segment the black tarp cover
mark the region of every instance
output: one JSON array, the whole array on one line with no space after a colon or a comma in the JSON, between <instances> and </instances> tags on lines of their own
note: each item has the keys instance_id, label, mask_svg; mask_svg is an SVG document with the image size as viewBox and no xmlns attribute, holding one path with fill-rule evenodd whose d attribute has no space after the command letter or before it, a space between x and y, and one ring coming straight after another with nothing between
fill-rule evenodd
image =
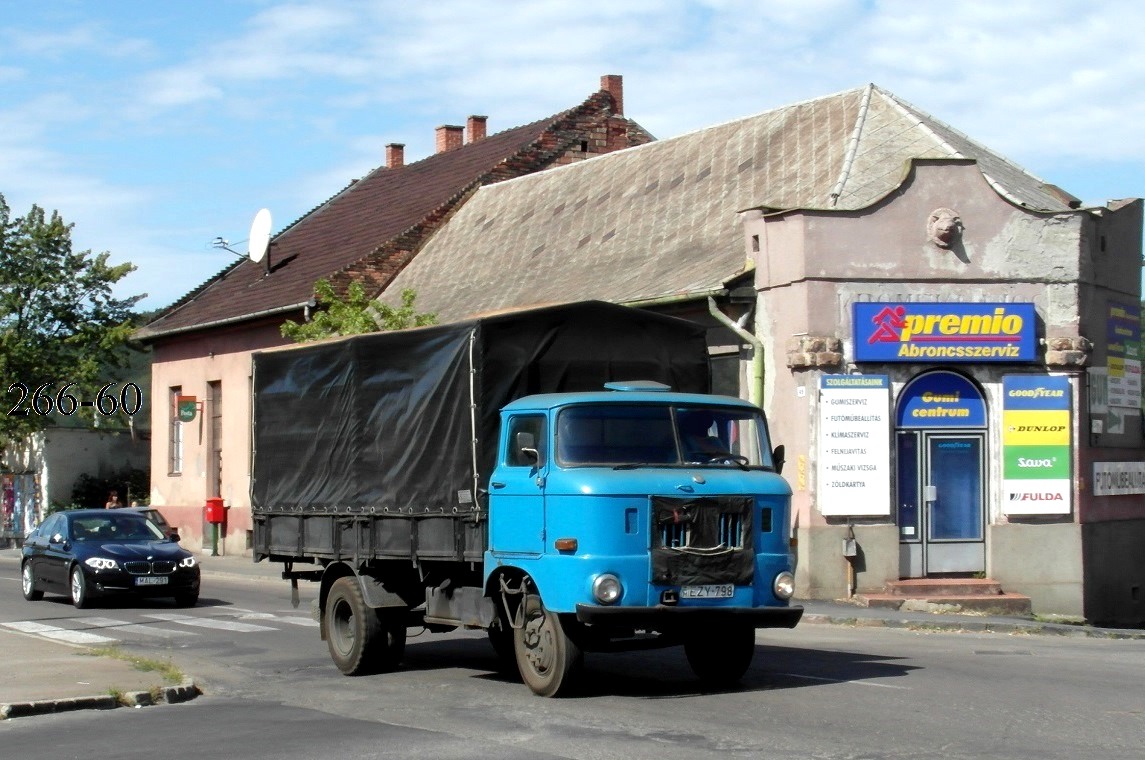
<instances>
[{"instance_id":1,"label":"black tarp cover","mask_svg":"<svg viewBox=\"0 0 1145 760\"><path fill-rule=\"evenodd\" d=\"M434 327L370 334L253 355L252 501L254 513L357 514L455 514L485 507L473 497L474 488L484 489L495 458L500 408L515 398L535 393L598 390L608 381L642 379L660 381L679 391L707 393L710 383L704 328L696 323L601 302L579 303L513 312Z\"/></svg>"}]
</instances>

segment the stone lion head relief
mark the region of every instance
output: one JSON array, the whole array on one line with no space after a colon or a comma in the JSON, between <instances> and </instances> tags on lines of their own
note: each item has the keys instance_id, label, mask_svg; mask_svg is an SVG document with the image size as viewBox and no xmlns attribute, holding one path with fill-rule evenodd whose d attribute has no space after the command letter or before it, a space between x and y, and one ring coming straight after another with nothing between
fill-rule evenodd
<instances>
[{"instance_id":1,"label":"stone lion head relief","mask_svg":"<svg viewBox=\"0 0 1145 760\"><path fill-rule=\"evenodd\" d=\"M930 213L927 223L927 230L928 240L940 248L948 249L960 240L963 227L962 222L957 212L948 208L938 208Z\"/></svg>"}]
</instances>

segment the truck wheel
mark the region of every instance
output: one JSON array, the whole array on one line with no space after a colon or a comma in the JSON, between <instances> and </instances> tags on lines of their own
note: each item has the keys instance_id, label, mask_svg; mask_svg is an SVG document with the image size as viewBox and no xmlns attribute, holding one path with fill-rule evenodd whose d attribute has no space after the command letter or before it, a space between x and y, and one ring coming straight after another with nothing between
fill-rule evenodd
<instances>
[{"instance_id":1,"label":"truck wheel","mask_svg":"<svg viewBox=\"0 0 1145 760\"><path fill-rule=\"evenodd\" d=\"M536 695L548 697L558 696L572 684L583 662L583 655L580 649L567 635L557 615L546 610L539 596L535 594L528 594L523 599L524 626L513 631L517 666L523 681Z\"/></svg>"},{"instance_id":2,"label":"truck wheel","mask_svg":"<svg viewBox=\"0 0 1145 760\"><path fill-rule=\"evenodd\" d=\"M707 631L689 635L685 640L685 654L695 675L707 685L718 687L729 687L738 683L750 665L755 651L755 628L741 625L718 631Z\"/></svg>"},{"instance_id":3,"label":"truck wheel","mask_svg":"<svg viewBox=\"0 0 1145 760\"><path fill-rule=\"evenodd\" d=\"M325 608L325 624L328 646L332 659L341 672L346 675L359 675L371 672L375 664L374 652L382 637L382 624L375 610L366 605L356 579L350 575L338 579L332 584ZM404 647L404 634L402 641Z\"/></svg>"}]
</instances>

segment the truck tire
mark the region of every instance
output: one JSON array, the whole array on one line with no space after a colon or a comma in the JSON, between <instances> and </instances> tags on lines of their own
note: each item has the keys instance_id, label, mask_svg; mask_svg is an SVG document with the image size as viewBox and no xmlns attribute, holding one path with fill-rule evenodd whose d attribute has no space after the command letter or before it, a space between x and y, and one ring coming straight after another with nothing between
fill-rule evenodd
<instances>
[{"instance_id":1,"label":"truck tire","mask_svg":"<svg viewBox=\"0 0 1145 760\"><path fill-rule=\"evenodd\" d=\"M687 659L695 675L708 686L726 688L738 683L750 665L755 652L755 629L748 626L739 625L716 631L711 630L690 634L685 640L684 646Z\"/></svg>"},{"instance_id":2,"label":"truck tire","mask_svg":"<svg viewBox=\"0 0 1145 760\"><path fill-rule=\"evenodd\" d=\"M516 662L523 681L536 695L547 697L554 697L566 692L574 682L583 662L583 655L580 648L567 635L558 616L546 610L539 595L527 594L523 600L523 627L513 631Z\"/></svg>"},{"instance_id":3,"label":"truck tire","mask_svg":"<svg viewBox=\"0 0 1145 760\"><path fill-rule=\"evenodd\" d=\"M374 610L366 605L356 578L346 576L337 579L331 586L324 613L328 647L332 660L344 675L360 675L372 672L378 660L376 652L383 638L382 622ZM404 648L404 629L402 643Z\"/></svg>"}]
</instances>

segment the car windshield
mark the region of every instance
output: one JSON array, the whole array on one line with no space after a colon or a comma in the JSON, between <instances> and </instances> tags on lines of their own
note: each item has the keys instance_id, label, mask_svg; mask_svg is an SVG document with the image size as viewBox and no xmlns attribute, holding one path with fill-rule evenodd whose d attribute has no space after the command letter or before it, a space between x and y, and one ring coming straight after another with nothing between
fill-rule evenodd
<instances>
[{"instance_id":1,"label":"car windshield","mask_svg":"<svg viewBox=\"0 0 1145 760\"><path fill-rule=\"evenodd\" d=\"M118 514L111 513L91 516L75 517L71 522L72 539L79 542L90 541L153 541L166 539L163 532L151 522L140 515Z\"/></svg>"},{"instance_id":2,"label":"car windshield","mask_svg":"<svg viewBox=\"0 0 1145 760\"><path fill-rule=\"evenodd\" d=\"M757 410L744 407L596 404L567 407L558 416L556 441L558 460L564 465L628 465L643 464L732 466L774 468L764 420Z\"/></svg>"}]
</instances>

